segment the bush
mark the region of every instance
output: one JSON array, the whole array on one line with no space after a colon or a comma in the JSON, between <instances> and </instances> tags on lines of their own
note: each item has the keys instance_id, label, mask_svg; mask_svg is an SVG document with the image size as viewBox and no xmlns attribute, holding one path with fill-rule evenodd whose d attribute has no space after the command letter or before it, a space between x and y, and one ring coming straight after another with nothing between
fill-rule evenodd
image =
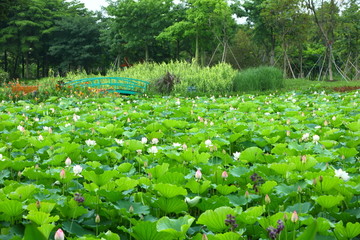
<instances>
[{"instance_id":1,"label":"bush","mask_svg":"<svg viewBox=\"0 0 360 240\"><path fill-rule=\"evenodd\" d=\"M270 67L262 66L263 67L251 68L247 69L243 71L238 72L234 79L234 91L263 91L270 90L279 89L284 87L284 82L283 75L282 71L274 67Z\"/></svg>"},{"instance_id":2,"label":"bush","mask_svg":"<svg viewBox=\"0 0 360 240\"><path fill-rule=\"evenodd\" d=\"M156 84L155 86L156 90L162 94L168 94L172 92L174 88L175 84L176 84L181 81L180 80L178 77L174 75L169 72L167 72L164 76L159 79L158 80L155 84Z\"/></svg>"},{"instance_id":3,"label":"bush","mask_svg":"<svg viewBox=\"0 0 360 240\"><path fill-rule=\"evenodd\" d=\"M0 85L1 85L9 80L9 75L8 73L4 71L0 68Z\"/></svg>"}]
</instances>

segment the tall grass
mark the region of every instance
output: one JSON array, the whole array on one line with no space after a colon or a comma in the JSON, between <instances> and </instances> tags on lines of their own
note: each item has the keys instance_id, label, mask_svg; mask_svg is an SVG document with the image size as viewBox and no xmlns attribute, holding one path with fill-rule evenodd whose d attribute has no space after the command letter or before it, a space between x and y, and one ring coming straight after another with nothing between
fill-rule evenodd
<instances>
[{"instance_id":1,"label":"tall grass","mask_svg":"<svg viewBox=\"0 0 360 240\"><path fill-rule=\"evenodd\" d=\"M229 64L221 64L211 67L202 67L193 63L183 62L175 61L177 62L163 63L147 63L139 64L125 70L107 73L108 76L112 76L129 77L149 81L153 87L151 88L156 90L155 83L168 72L178 77L180 81L174 86L173 93L186 93L189 87L195 87L195 91L201 93L213 94L214 93L227 93L232 91L232 81L237 72Z\"/></svg>"},{"instance_id":2,"label":"tall grass","mask_svg":"<svg viewBox=\"0 0 360 240\"><path fill-rule=\"evenodd\" d=\"M234 79L234 91L239 91L243 92L252 91L262 91L280 89L284 88L284 82L283 75L282 71L274 67L261 66L263 67L251 68L247 69L243 71L238 72Z\"/></svg>"}]
</instances>

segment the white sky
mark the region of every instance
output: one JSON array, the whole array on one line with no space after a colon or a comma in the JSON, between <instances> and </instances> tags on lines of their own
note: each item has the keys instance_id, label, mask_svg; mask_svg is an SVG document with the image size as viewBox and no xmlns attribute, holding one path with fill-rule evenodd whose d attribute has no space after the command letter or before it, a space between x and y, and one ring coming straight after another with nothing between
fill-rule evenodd
<instances>
[{"instance_id":1,"label":"white sky","mask_svg":"<svg viewBox=\"0 0 360 240\"><path fill-rule=\"evenodd\" d=\"M80 0L80 2L84 3L86 8L93 11L100 11L102 6L106 7L108 5L106 1L107 0Z\"/></svg>"}]
</instances>

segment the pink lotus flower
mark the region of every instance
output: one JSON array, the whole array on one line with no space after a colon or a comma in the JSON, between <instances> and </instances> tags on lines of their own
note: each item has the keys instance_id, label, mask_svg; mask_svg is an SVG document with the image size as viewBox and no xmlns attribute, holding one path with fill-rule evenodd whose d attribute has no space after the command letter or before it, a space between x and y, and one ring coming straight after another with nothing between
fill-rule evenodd
<instances>
[{"instance_id":1,"label":"pink lotus flower","mask_svg":"<svg viewBox=\"0 0 360 240\"><path fill-rule=\"evenodd\" d=\"M67 159L66 157L65 164L68 168L70 166L72 162L70 158L68 157Z\"/></svg>"},{"instance_id":2,"label":"pink lotus flower","mask_svg":"<svg viewBox=\"0 0 360 240\"><path fill-rule=\"evenodd\" d=\"M199 180L200 178L201 180L202 175L201 171L198 169L195 174L195 178Z\"/></svg>"},{"instance_id":3,"label":"pink lotus flower","mask_svg":"<svg viewBox=\"0 0 360 240\"><path fill-rule=\"evenodd\" d=\"M221 177L225 179L228 178L228 173L225 171L223 171Z\"/></svg>"},{"instance_id":4,"label":"pink lotus flower","mask_svg":"<svg viewBox=\"0 0 360 240\"><path fill-rule=\"evenodd\" d=\"M63 179L65 178L66 173L64 169L62 169L60 173L60 178Z\"/></svg>"},{"instance_id":5,"label":"pink lotus flower","mask_svg":"<svg viewBox=\"0 0 360 240\"><path fill-rule=\"evenodd\" d=\"M292 214L291 219L291 221L295 223L295 221L296 223L299 219L298 215L296 211L295 210Z\"/></svg>"},{"instance_id":6,"label":"pink lotus flower","mask_svg":"<svg viewBox=\"0 0 360 240\"><path fill-rule=\"evenodd\" d=\"M63 230L59 228L56 232L54 238L56 240L64 240L65 236L63 231L61 231Z\"/></svg>"}]
</instances>

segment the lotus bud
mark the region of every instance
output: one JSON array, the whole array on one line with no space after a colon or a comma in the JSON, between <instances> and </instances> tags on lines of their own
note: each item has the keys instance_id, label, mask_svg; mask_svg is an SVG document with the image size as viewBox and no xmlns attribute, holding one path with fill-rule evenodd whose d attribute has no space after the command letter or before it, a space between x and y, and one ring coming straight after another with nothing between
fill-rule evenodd
<instances>
[{"instance_id":1,"label":"lotus bud","mask_svg":"<svg viewBox=\"0 0 360 240\"><path fill-rule=\"evenodd\" d=\"M248 191L245 192L245 197L248 198L249 198L250 195Z\"/></svg>"},{"instance_id":2,"label":"lotus bud","mask_svg":"<svg viewBox=\"0 0 360 240\"><path fill-rule=\"evenodd\" d=\"M317 181L315 177L313 180L313 185L316 185L317 183Z\"/></svg>"},{"instance_id":3,"label":"lotus bud","mask_svg":"<svg viewBox=\"0 0 360 240\"><path fill-rule=\"evenodd\" d=\"M65 164L68 168L70 166L72 162L70 158L68 157L67 159L66 157Z\"/></svg>"},{"instance_id":4,"label":"lotus bud","mask_svg":"<svg viewBox=\"0 0 360 240\"><path fill-rule=\"evenodd\" d=\"M22 176L22 172L20 171L19 170L17 174L20 179Z\"/></svg>"},{"instance_id":5,"label":"lotus bud","mask_svg":"<svg viewBox=\"0 0 360 240\"><path fill-rule=\"evenodd\" d=\"M323 180L323 176L319 176L319 182L322 182Z\"/></svg>"},{"instance_id":6,"label":"lotus bud","mask_svg":"<svg viewBox=\"0 0 360 240\"><path fill-rule=\"evenodd\" d=\"M221 177L225 179L229 178L228 177L228 173L225 171L223 171Z\"/></svg>"},{"instance_id":7,"label":"lotus bud","mask_svg":"<svg viewBox=\"0 0 360 240\"><path fill-rule=\"evenodd\" d=\"M200 170L198 169L195 174L195 178L198 180L200 180L202 176L202 174Z\"/></svg>"},{"instance_id":8,"label":"lotus bud","mask_svg":"<svg viewBox=\"0 0 360 240\"><path fill-rule=\"evenodd\" d=\"M41 205L39 200L37 200L36 203L36 208L39 209L40 209Z\"/></svg>"},{"instance_id":9,"label":"lotus bud","mask_svg":"<svg viewBox=\"0 0 360 240\"><path fill-rule=\"evenodd\" d=\"M204 233L202 236L202 240L208 240L208 238L206 234Z\"/></svg>"},{"instance_id":10,"label":"lotus bud","mask_svg":"<svg viewBox=\"0 0 360 240\"><path fill-rule=\"evenodd\" d=\"M60 173L60 179L64 179L66 174L64 169L62 169Z\"/></svg>"},{"instance_id":11,"label":"lotus bud","mask_svg":"<svg viewBox=\"0 0 360 240\"><path fill-rule=\"evenodd\" d=\"M59 228L56 232L54 238L56 240L64 240L65 236L63 231L61 231L63 230Z\"/></svg>"},{"instance_id":12,"label":"lotus bud","mask_svg":"<svg viewBox=\"0 0 360 240\"><path fill-rule=\"evenodd\" d=\"M134 212L134 208L131 204L129 208L129 213L133 213Z\"/></svg>"},{"instance_id":13,"label":"lotus bud","mask_svg":"<svg viewBox=\"0 0 360 240\"><path fill-rule=\"evenodd\" d=\"M268 194L266 194L265 197L265 202L266 204L270 204L271 202L271 200Z\"/></svg>"},{"instance_id":14,"label":"lotus bud","mask_svg":"<svg viewBox=\"0 0 360 240\"><path fill-rule=\"evenodd\" d=\"M301 161L304 165L306 163L307 159L306 155L302 155L301 157Z\"/></svg>"},{"instance_id":15,"label":"lotus bud","mask_svg":"<svg viewBox=\"0 0 360 240\"><path fill-rule=\"evenodd\" d=\"M298 193L301 193L302 191L301 185L300 187L299 185L297 189Z\"/></svg>"},{"instance_id":16,"label":"lotus bud","mask_svg":"<svg viewBox=\"0 0 360 240\"><path fill-rule=\"evenodd\" d=\"M298 215L296 211L295 210L292 214L291 219L292 222L294 223L298 221L299 219Z\"/></svg>"},{"instance_id":17,"label":"lotus bud","mask_svg":"<svg viewBox=\"0 0 360 240\"><path fill-rule=\"evenodd\" d=\"M95 223L100 223L100 216L97 214L95 218Z\"/></svg>"},{"instance_id":18,"label":"lotus bud","mask_svg":"<svg viewBox=\"0 0 360 240\"><path fill-rule=\"evenodd\" d=\"M146 160L143 164L146 169L148 166L148 162Z\"/></svg>"},{"instance_id":19,"label":"lotus bud","mask_svg":"<svg viewBox=\"0 0 360 240\"><path fill-rule=\"evenodd\" d=\"M286 213L284 213L284 217L283 218L285 222L288 220L288 217Z\"/></svg>"},{"instance_id":20,"label":"lotus bud","mask_svg":"<svg viewBox=\"0 0 360 240\"><path fill-rule=\"evenodd\" d=\"M288 129L286 132L287 137L288 136L292 135L291 134L291 133Z\"/></svg>"}]
</instances>

